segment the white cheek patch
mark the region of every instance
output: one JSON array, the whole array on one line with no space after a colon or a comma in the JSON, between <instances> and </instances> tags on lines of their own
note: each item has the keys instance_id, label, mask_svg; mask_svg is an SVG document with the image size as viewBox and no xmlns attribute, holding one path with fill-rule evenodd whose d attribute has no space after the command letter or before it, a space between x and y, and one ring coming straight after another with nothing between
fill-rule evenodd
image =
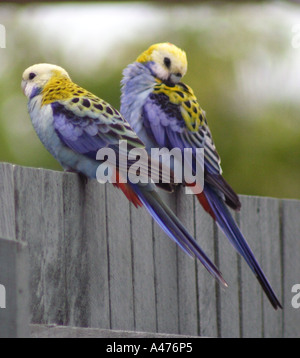
<instances>
[{"instance_id":1,"label":"white cheek patch","mask_svg":"<svg viewBox=\"0 0 300 358\"><path fill-rule=\"evenodd\" d=\"M152 68L152 70L156 76L157 77L163 80L167 80L169 76L169 71L167 70L157 63L155 63L151 66Z\"/></svg>"},{"instance_id":2,"label":"white cheek patch","mask_svg":"<svg viewBox=\"0 0 300 358\"><path fill-rule=\"evenodd\" d=\"M24 88L24 93L27 98L30 98L31 94L33 90L33 83L29 83L27 82Z\"/></svg>"}]
</instances>

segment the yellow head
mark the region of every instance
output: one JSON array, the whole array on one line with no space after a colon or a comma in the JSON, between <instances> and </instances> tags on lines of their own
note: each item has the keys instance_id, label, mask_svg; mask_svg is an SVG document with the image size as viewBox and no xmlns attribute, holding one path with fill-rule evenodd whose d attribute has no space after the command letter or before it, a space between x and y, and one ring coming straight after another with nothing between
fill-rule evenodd
<instances>
[{"instance_id":1,"label":"yellow head","mask_svg":"<svg viewBox=\"0 0 300 358\"><path fill-rule=\"evenodd\" d=\"M22 84L21 84L24 94L29 98L30 98L37 94L41 92L47 83L54 77L66 78L66 79L70 80L68 73L64 69L60 67L55 65L42 63L43 64L38 64L31 66L25 70L22 76Z\"/></svg>"},{"instance_id":2,"label":"yellow head","mask_svg":"<svg viewBox=\"0 0 300 358\"><path fill-rule=\"evenodd\" d=\"M159 43L151 46L144 52L138 57L136 61L142 63L146 63L154 75L156 77L165 82L169 82L170 84L174 84L178 83L185 74L187 70L187 58L185 52L174 45L170 43Z\"/></svg>"}]
</instances>

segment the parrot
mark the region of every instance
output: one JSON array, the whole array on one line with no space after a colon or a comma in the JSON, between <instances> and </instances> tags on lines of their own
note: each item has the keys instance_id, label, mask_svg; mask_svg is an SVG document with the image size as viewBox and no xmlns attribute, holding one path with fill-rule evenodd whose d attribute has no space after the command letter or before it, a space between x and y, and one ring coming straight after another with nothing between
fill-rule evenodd
<instances>
[{"instance_id":1,"label":"parrot","mask_svg":"<svg viewBox=\"0 0 300 358\"><path fill-rule=\"evenodd\" d=\"M108 148L118 155L118 148L121 141L126 141L128 150L146 147L119 112L107 102L74 83L67 72L62 67L52 64L40 63L29 67L23 72L21 85L23 92L28 99L28 110L33 127L42 143L60 164L65 171L71 171L90 179L97 179L97 171L101 163L97 155L98 151L104 148ZM152 181L144 182L133 182L127 181L129 167L120 165L120 161L111 161L109 165L111 169L111 177L115 176L116 180L111 183L122 191L131 203L137 208L143 206L162 229L180 248L190 256L198 258L211 275L224 286L228 286L220 271L208 257L173 212L163 201L158 193L156 184ZM144 174L149 174L147 165Z\"/></svg>"},{"instance_id":2,"label":"parrot","mask_svg":"<svg viewBox=\"0 0 300 358\"><path fill-rule=\"evenodd\" d=\"M256 259L247 242L232 216L228 207L238 212L241 207L239 197L223 177L220 157L216 149L208 124L205 111L201 108L192 88L182 82L182 77L187 73L187 57L185 51L170 42L153 44L124 69L121 82L121 99L120 112L146 146L148 153L153 148L178 148L182 151L189 147L193 154L193 161L186 161L184 165L191 171L195 173L195 165L197 161L196 150L200 148L204 149L204 184L202 190L195 190L197 186L183 181L180 185L184 185L192 191L204 209L216 223L236 250L245 260L253 272L272 305L274 309L283 308Z\"/></svg>"}]
</instances>

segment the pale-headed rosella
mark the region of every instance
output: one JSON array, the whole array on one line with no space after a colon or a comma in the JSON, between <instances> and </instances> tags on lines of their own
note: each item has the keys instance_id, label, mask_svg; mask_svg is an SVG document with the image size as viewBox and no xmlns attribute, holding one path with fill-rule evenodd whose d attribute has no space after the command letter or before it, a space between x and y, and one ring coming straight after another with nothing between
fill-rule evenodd
<instances>
[{"instance_id":1,"label":"pale-headed rosella","mask_svg":"<svg viewBox=\"0 0 300 358\"><path fill-rule=\"evenodd\" d=\"M216 222L234 247L244 258L254 273L274 308L282 307L254 255L228 209L240 210L241 204L238 196L223 177L218 154L207 122L205 113L201 108L191 88L181 81L187 70L187 60L186 53L171 43L158 43L151 46L138 57L136 61L126 67L123 72L121 103L120 111L146 146L149 153L152 148L179 148L183 150L190 147L194 154L194 159L186 164L192 172L195 172L195 163L197 163L196 149L204 148L204 186L203 191L196 191L196 187L190 186L203 207Z\"/></svg>"},{"instance_id":2,"label":"pale-headed rosella","mask_svg":"<svg viewBox=\"0 0 300 358\"><path fill-rule=\"evenodd\" d=\"M120 141L127 141L127 150L135 148L144 148L144 145L119 112L106 102L73 82L67 72L59 66L48 64L38 64L30 67L24 71L22 79L22 89L28 100L28 109L34 129L44 146L58 161L66 171L74 171L94 180L97 176L97 170L102 161L97 158L98 151L103 148L110 148L118 155ZM173 240L187 253L193 257L197 257L211 274L225 286L227 285L217 267L213 264L169 207L165 204L157 193L156 186L153 181L133 183L127 180L128 167L121 167L118 160L116 163L111 162L111 175L117 179L114 185L118 187L135 206L144 206L157 223L167 234ZM148 167L143 174L148 173Z\"/></svg>"}]
</instances>

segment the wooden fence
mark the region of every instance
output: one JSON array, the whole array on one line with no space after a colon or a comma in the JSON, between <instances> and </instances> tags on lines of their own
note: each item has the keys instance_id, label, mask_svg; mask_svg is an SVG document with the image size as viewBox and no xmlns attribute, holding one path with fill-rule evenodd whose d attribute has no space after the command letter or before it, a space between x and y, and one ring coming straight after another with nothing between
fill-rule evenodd
<instances>
[{"instance_id":1,"label":"wooden fence","mask_svg":"<svg viewBox=\"0 0 300 358\"><path fill-rule=\"evenodd\" d=\"M122 193L109 184L103 185L93 181L84 184L77 175L46 170L21 167L3 163L0 167L0 239L0 282L6 289L6 308L0 308L0 336L24 336L28 334L28 321L35 325L34 336L38 336L38 325L56 324L63 326L98 328L109 330L137 331L213 337L300 337L300 309L292 308L292 286L300 282L300 201L241 196L242 209L236 218L252 249L284 306L283 310L275 311L268 302L250 269L236 253L227 240L191 195L185 195L182 190L175 195L161 194L208 254L221 270L229 285L227 289L221 288L200 264L183 253L175 245L152 220L144 208L137 209L130 204Z\"/></svg>"}]
</instances>

